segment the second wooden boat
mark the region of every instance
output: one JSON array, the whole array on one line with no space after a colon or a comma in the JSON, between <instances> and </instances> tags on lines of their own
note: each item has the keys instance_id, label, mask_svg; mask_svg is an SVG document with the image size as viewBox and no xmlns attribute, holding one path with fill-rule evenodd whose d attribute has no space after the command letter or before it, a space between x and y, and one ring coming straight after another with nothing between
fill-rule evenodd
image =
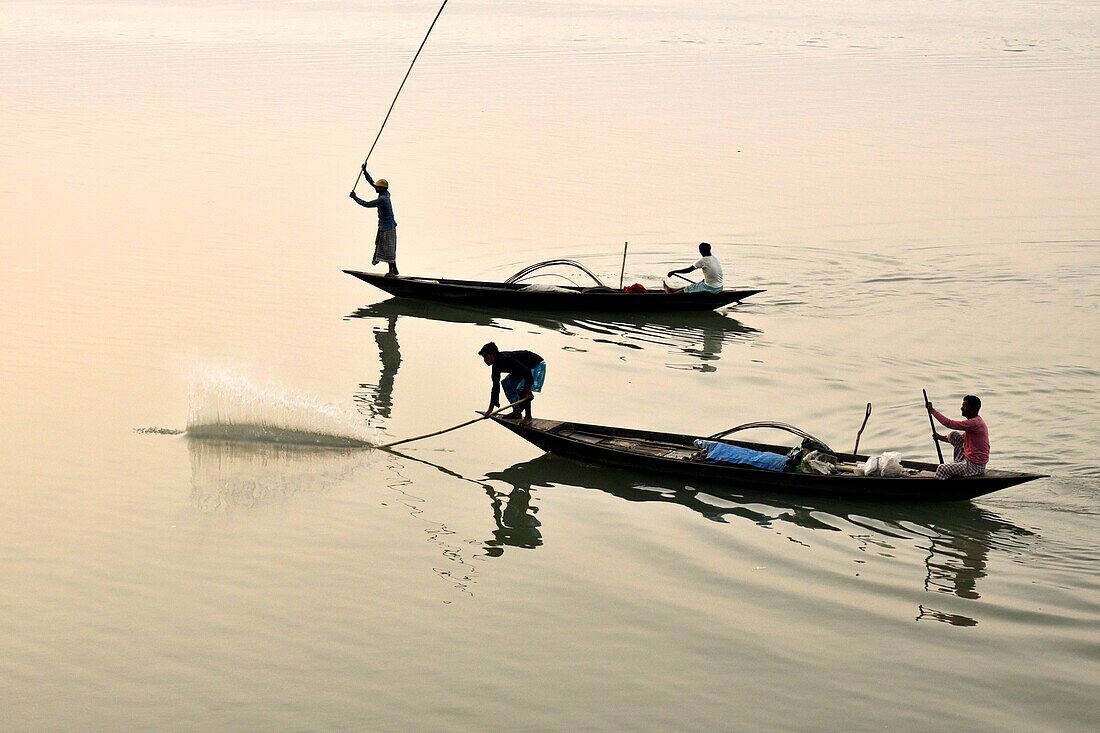
<instances>
[{"instance_id":1,"label":"second wooden boat","mask_svg":"<svg viewBox=\"0 0 1100 733\"><path fill-rule=\"evenodd\" d=\"M570 260L552 260L532 265L503 282L400 276L393 277L354 270L343 271L394 296L463 305L566 311L611 312L659 312L712 310L738 302L765 290L757 289L724 290L716 293L691 293L651 290L644 292L629 292L607 286L584 266ZM539 269L561 265L576 268L592 279L593 285L583 286L574 284L546 286L522 282Z\"/></svg>"},{"instance_id":2,"label":"second wooden boat","mask_svg":"<svg viewBox=\"0 0 1100 733\"><path fill-rule=\"evenodd\" d=\"M941 480L935 478L936 464L903 460L904 475L897 477L861 476L854 473L855 463L866 461L868 457L832 451L819 440L788 426L782 426L826 449L839 460L841 472L833 475L770 471L738 464L710 462L703 459L694 444L695 439L712 440L767 453L786 455L792 447L726 439L720 434L713 436L693 436L543 419L522 422L496 417L495 422L542 449L558 455L583 461L677 476L687 480L704 482L720 493L723 487L734 494L740 488L810 496L859 498L878 501L960 501L984 495L1046 476L1005 470L989 470L982 476ZM777 423L766 427L780 427Z\"/></svg>"}]
</instances>

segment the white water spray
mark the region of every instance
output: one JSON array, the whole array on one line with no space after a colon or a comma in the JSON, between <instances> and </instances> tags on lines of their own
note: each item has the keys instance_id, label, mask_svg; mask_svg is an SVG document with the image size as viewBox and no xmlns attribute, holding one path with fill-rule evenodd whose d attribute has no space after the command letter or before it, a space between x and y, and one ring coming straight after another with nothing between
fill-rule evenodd
<instances>
[{"instance_id":1,"label":"white water spray","mask_svg":"<svg viewBox=\"0 0 1100 733\"><path fill-rule=\"evenodd\" d=\"M261 385L244 376L219 369L195 369L190 382L187 436L196 438L311 445L334 447L367 447L378 443L375 431L366 425L363 417L351 410L288 391L275 385Z\"/></svg>"}]
</instances>

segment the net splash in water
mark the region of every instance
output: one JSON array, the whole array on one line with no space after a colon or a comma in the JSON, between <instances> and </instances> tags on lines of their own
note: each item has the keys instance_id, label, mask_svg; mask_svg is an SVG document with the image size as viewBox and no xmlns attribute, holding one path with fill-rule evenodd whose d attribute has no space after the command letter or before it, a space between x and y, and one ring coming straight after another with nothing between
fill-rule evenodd
<instances>
[{"instance_id":1,"label":"net splash in water","mask_svg":"<svg viewBox=\"0 0 1100 733\"><path fill-rule=\"evenodd\" d=\"M186 436L193 438L233 441L244 441L337 447L370 447L378 443L376 431L366 425L362 417L353 411L303 395L291 393L275 385L261 385L244 376L210 370L195 374L190 383L188 418Z\"/></svg>"}]
</instances>

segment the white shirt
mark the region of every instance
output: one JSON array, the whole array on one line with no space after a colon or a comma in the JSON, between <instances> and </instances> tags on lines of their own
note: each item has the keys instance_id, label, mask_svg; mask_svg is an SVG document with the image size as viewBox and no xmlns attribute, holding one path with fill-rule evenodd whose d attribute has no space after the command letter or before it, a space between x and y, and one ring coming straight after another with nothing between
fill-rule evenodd
<instances>
[{"instance_id":1,"label":"white shirt","mask_svg":"<svg viewBox=\"0 0 1100 733\"><path fill-rule=\"evenodd\" d=\"M711 287L720 288L723 286L723 273L722 266L714 255L709 255L700 258L693 266L697 269L702 270L705 284Z\"/></svg>"}]
</instances>

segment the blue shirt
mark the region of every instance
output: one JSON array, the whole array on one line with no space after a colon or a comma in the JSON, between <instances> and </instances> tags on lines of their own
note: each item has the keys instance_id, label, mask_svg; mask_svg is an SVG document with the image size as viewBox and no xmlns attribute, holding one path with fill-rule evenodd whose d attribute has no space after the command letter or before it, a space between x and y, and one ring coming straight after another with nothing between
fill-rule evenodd
<instances>
[{"instance_id":1,"label":"blue shirt","mask_svg":"<svg viewBox=\"0 0 1100 733\"><path fill-rule=\"evenodd\" d=\"M375 200L370 201L366 201L356 196L354 200L362 206L369 208L377 208L379 220L378 231L388 231L396 228L396 224L389 192L384 189Z\"/></svg>"},{"instance_id":2,"label":"blue shirt","mask_svg":"<svg viewBox=\"0 0 1100 733\"><path fill-rule=\"evenodd\" d=\"M500 376L502 372L512 375L519 375L526 383L529 389L532 385L534 380L532 369L544 361L542 357L533 352L522 350L517 351L504 351L498 353L492 365L492 391L490 400L492 404L499 404Z\"/></svg>"}]
</instances>

